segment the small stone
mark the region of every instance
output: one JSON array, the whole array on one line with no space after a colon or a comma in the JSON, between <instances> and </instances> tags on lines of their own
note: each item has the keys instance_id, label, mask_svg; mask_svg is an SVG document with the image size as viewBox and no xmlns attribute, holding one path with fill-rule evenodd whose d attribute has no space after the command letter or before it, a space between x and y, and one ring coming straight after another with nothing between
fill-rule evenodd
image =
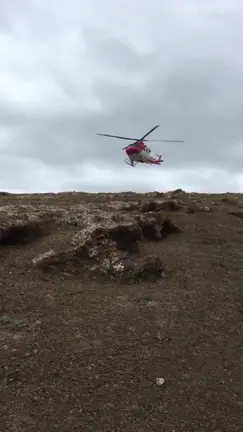
<instances>
[{"instance_id":1,"label":"small stone","mask_svg":"<svg viewBox=\"0 0 243 432\"><path fill-rule=\"evenodd\" d=\"M150 308L157 307L158 303L156 301L150 300L152 301L148 301L146 304L147 307L152 307Z\"/></svg>"},{"instance_id":2,"label":"small stone","mask_svg":"<svg viewBox=\"0 0 243 432\"><path fill-rule=\"evenodd\" d=\"M198 211L203 212L211 212L212 210L213 209L207 206L199 206L198 209Z\"/></svg>"},{"instance_id":3,"label":"small stone","mask_svg":"<svg viewBox=\"0 0 243 432\"><path fill-rule=\"evenodd\" d=\"M156 383L159 387L160 386L165 384L165 379L162 377L158 378L156 378Z\"/></svg>"},{"instance_id":4,"label":"small stone","mask_svg":"<svg viewBox=\"0 0 243 432\"><path fill-rule=\"evenodd\" d=\"M211 212L213 210L208 206L206 206L202 209L207 212Z\"/></svg>"},{"instance_id":5,"label":"small stone","mask_svg":"<svg viewBox=\"0 0 243 432\"><path fill-rule=\"evenodd\" d=\"M185 209L186 213L191 214L195 213L195 209L191 207L188 207Z\"/></svg>"}]
</instances>

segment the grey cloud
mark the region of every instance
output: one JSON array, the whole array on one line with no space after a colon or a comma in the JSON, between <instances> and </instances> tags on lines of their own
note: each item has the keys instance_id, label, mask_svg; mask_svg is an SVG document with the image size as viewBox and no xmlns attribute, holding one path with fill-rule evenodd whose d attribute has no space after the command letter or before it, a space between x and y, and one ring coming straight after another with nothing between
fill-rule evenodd
<instances>
[{"instance_id":1,"label":"grey cloud","mask_svg":"<svg viewBox=\"0 0 243 432\"><path fill-rule=\"evenodd\" d=\"M136 51L132 45L128 43L117 38L92 38L89 31L89 35L86 34L85 43L86 41L86 48L89 53L89 56L100 66L107 67L105 68L111 67L115 70L118 69L123 72L134 71L140 71L142 67L146 66L146 56L145 58Z\"/></svg>"},{"instance_id":2,"label":"grey cloud","mask_svg":"<svg viewBox=\"0 0 243 432\"><path fill-rule=\"evenodd\" d=\"M45 8L48 13L48 5L44 2L40 11L38 25L38 13L25 2L25 12L34 13L36 25L30 24L34 37L27 42L28 52L33 52L33 64L28 79L36 83L36 93L25 103L10 101L2 98L0 106L0 152L16 158L28 157L28 163L38 161L50 169L65 169L69 173L77 166L90 163L102 170L103 163L114 168L114 175L124 176L124 183L128 172L123 170L123 141L97 137L95 132L140 136L156 124L162 125L150 139L185 139L185 144L153 143L154 152L164 152L165 168L183 170L194 168L196 177L198 168L225 169L231 175L241 172L243 154L240 150L243 143L243 98L241 92L243 85L243 62L241 58L241 41L243 37L243 5L241 0L232 3L231 11L217 9L213 1L204 6L199 2L200 8L196 14L189 1L185 3L181 16L167 2L162 21L164 26L158 27L159 13L153 29L150 20L146 21L146 12L141 18L139 10L134 18L137 29L141 28L141 39L148 25L148 40L151 35L150 50L141 51L130 36L125 41L116 30L116 20L107 22L106 28L98 29L99 15L94 16L95 22L84 22L79 28L77 16L69 10L65 24L65 4L60 1L60 8L55 11L57 16L53 22L55 34L51 40L50 35L53 10L49 10L47 25L43 28ZM20 76L16 65L8 72L22 81L26 66L26 76L31 66L31 56L24 57L27 51L23 51L23 65L19 62ZM39 82L46 86L45 103L39 105L36 101L41 97ZM35 49L42 53L42 62L38 63ZM7 24L15 21L20 10L17 6L15 18L11 21L8 14ZM104 182L106 189L112 180L108 176ZM58 34L63 42L63 52L58 40ZM14 16L14 2L10 3L11 12ZM41 42L41 31L46 34ZM156 32L158 41L155 46ZM67 180L69 186L73 180Z\"/></svg>"}]
</instances>

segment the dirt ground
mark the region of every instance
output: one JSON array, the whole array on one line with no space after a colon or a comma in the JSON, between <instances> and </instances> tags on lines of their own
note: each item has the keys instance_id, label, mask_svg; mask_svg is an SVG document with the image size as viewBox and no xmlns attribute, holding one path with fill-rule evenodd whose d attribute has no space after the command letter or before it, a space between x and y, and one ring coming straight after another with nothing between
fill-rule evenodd
<instances>
[{"instance_id":1,"label":"dirt ground","mask_svg":"<svg viewBox=\"0 0 243 432\"><path fill-rule=\"evenodd\" d=\"M56 224L49 234L22 244L5 244L0 240L0 418L3 432L71 432L239 432L243 429L243 195L212 195L186 194L178 192L173 197L184 202L180 210L166 210L167 215L181 228L181 233L169 236L161 241L141 244L142 254L154 254L159 257L165 269L165 275L158 281L126 282L114 279L106 281L58 272L41 272L31 265L33 258L46 251L58 247L64 247L78 229L65 223ZM54 195L0 195L0 226L6 222L13 208L25 210L24 205L54 207L69 212L70 206L84 203L88 206L118 200L126 202L154 199L154 196L125 194L117 196L65 193ZM191 206L201 206L201 210L190 211Z\"/></svg>"}]
</instances>

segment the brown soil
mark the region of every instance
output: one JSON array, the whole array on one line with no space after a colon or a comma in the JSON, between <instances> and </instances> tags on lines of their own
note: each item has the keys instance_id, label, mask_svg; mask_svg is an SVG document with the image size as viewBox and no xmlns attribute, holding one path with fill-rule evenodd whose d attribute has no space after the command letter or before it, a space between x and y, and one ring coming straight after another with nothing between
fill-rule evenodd
<instances>
[{"instance_id":1,"label":"brown soil","mask_svg":"<svg viewBox=\"0 0 243 432\"><path fill-rule=\"evenodd\" d=\"M58 431L131 432L241 432L243 422L243 196L230 194L220 195L185 194L181 190L174 193L138 195L132 193L99 195L76 193L20 195L0 194L0 356L1 360L0 381L0 418L3 432ZM105 258L117 256L122 263L123 271L103 272ZM84 236L92 217L87 215L95 214L97 227ZM117 236L122 232L121 238L126 238L125 247L120 251ZM128 250L128 243L136 246L136 250ZM74 245L74 238L79 240L78 249ZM127 261L134 265L127 271ZM174 229L168 231L168 221ZM166 380L160 386L158 378Z\"/></svg>"}]
</instances>

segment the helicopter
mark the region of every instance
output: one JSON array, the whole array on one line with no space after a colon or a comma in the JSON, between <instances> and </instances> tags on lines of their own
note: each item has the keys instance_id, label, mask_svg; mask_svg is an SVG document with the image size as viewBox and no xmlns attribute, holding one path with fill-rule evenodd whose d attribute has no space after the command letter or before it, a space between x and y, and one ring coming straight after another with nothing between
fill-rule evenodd
<instances>
[{"instance_id":1,"label":"helicopter","mask_svg":"<svg viewBox=\"0 0 243 432\"><path fill-rule=\"evenodd\" d=\"M149 140L145 138L152 133L156 129L161 125L156 125L148 132L142 137L140 139L120 136L98 133L96 135L126 140L133 141L132 143L122 149L126 151L127 158L123 161L130 166L135 167L139 163L144 163L148 164L159 165L163 162L162 155L156 154L157 159L151 156L151 149L144 143L149 141L152 142L178 142L182 143L185 141L179 140Z\"/></svg>"}]
</instances>

